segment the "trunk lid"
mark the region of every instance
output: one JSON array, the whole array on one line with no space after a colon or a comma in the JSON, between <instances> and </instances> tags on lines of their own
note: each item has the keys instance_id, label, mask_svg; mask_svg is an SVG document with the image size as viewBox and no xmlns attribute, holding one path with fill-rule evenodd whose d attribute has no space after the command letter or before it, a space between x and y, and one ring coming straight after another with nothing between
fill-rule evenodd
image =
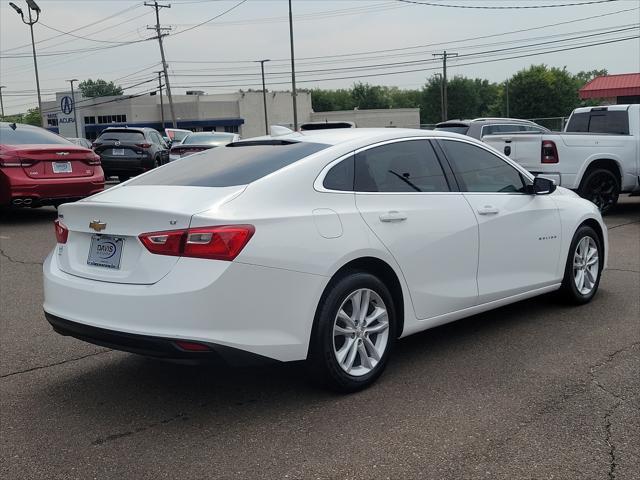
<instances>
[{"instance_id":1,"label":"trunk lid","mask_svg":"<svg viewBox=\"0 0 640 480\"><path fill-rule=\"evenodd\" d=\"M20 160L25 174L31 178L37 179L68 178L92 176L96 166L89 164L95 161L95 155L92 151L80 146L60 144L60 145L50 144L52 145L21 145L21 149L16 149L15 153Z\"/></svg>"},{"instance_id":2,"label":"trunk lid","mask_svg":"<svg viewBox=\"0 0 640 480\"><path fill-rule=\"evenodd\" d=\"M60 220L69 230L67 242L56 250L61 270L80 277L109 282L133 284L153 284L167 275L178 261L178 257L151 254L143 245L137 237L143 233L171 230L185 229L189 227L193 215L199 212L217 208L242 193L244 186L217 188L172 186L132 186L122 185L93 196L90 200L66 204L60 207ZM104 244L115 249L115 256L104 263L97 250Z\"/></svg>"}]
</instances>

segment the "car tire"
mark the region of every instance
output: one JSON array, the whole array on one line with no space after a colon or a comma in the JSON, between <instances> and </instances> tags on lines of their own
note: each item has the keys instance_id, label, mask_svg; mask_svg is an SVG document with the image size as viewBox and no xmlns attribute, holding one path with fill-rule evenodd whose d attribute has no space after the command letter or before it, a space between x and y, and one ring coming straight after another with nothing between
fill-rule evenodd
<instances>
[{"instance_id":1,"label":"car tire","mask_svg":"<svg viewBox=\"0 0 640 480\"><path fill-rule=\"evenodd\" d=\"M127 175L119 175L118 178L120 183L127 181L130 177Z\"/></svg>"},{"instance_id":2,"label":"car tire","mask_svg":"<svg viewBox=\"0 0 640 480\"><path fill-rule=\"evenodd\" d=\"M619 180L615 174L607 169L594 169L586 174L578 191L581 197L589 200L597 206L603 215L609 212L617 203L620 192L620 187Z\"/></svg>"},{"instance_id":3,"label":"car tire","mask_svg":"<svg viewBox=\"0 0 640 480\"><path fill-rule=\"evenodd\" d=\"M160 165L161 167L161 162L159 157L155 157L154 161L153 166L154 169L159 167Z\"/></svg>"},{"instance_id":4,"label":"car tire","mask_svg":"<svg viewBox=\"0 0 640 480\"><path fill-rule=\"evenodd\" d=\"M598 290L604 259L602 242L593 228L583 224L575 233L570 246L565 267L564 277L560 291L562 299L573 304L585 304L592 300Z\"/></svg>"},{"instance_id":5,"label":"car tire","mask_svg":"<svg viewBox=\"0 0 640 480\"><path fill-rule=\"evenodd\" d=\"M364 272L350 272L335 280L326 290L318 306L310 346L308 363L316 380L334 390L346 393L354 392L365 388L374 383L384 370L396 339L396 315L392 296L383 282L374 275ZM360 314L363 304L366 304L365 316Z\"/></svg>"}]
</instances>

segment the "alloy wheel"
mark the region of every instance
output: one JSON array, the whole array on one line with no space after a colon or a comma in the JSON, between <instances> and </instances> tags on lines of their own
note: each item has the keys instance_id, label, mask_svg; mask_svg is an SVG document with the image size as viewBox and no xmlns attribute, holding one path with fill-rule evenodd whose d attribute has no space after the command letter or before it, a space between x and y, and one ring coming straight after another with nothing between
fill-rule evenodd
<instances>
[{"instance_id":1,"label":"alloy wheel","mask_svg":"<svg viewBox=\"0 0 640 480\"><path fill-rule=\"evenodd\" d=\"M351 293L342 303L335 318L333 328L333 341L335 358L342 369L348 374L354 376L362 376L372 371L380 361L387 347L389 339L389 322L387 308L380 296L373 290L362 288Z\"/></svg>"},{"instance_id":2,"label":"alloy wheel","mask_svg":"<svg viewBox=\"0 0 640 480\"><path fill-rule=\"evenodd\" d=\"M592 178L590 182L591 188L588 189L587 198L589 200L597 206L600 211L605 211L612 207L616 201L618 194L618 188L616 180L609 174L602 173Z\"/></svg>"},{"instance_id":3,"label":"alloy wheel","mask_svg":"<svg viewBox=\"0 0 640 480\"><path fill-rule=\"evenodd\" d=\"M580 294L585 295L589 295L595 287L599 273L599 258L598 249L594 239L589 236L584 236L578 243L574 252L573 265L573 274L575 287Z\"/></svg>"}]
</instances>

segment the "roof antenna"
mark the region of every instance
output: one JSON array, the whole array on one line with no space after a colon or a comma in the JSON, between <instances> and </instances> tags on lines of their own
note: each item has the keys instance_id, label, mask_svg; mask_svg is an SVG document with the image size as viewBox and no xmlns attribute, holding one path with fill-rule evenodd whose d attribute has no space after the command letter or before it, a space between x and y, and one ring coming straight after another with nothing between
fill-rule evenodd
<instances>
[{"instance_id":1,"label":"roof antenna","mask_svg":"<svg viewBox=\"0 0 640 480\"><path fill-rule=\"evenodd\" d=\"M14 122L12 123L10 123L9 126L11 129L15 131L17 127L16 123Z\"/></svg>"},{"instance_id":2,"label":"roof antenna","mask_svg":"<svg viewBox=\"0 0 640 480\"><path fill-rule=\"evenodd\" d=\"M270 136L274 137L286 135L290 134L295 133L294 131L286 127L277 125L274 125L270 126Z\"/></svg>"}]
</instances>

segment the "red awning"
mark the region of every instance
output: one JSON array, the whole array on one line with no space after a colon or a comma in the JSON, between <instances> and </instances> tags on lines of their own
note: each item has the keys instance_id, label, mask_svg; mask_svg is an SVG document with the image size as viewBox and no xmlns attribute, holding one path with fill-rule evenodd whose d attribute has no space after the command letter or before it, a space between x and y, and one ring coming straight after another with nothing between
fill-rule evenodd
<instances>
[{"instance_id":1,"label":"red awning","mask_svg":"<svg viewBox=\"0 0 640 480\"><path fill-rule=\"evenodd\" d=\"M598 98L608 98L622 96L629 96L640 95L640 73L632 73L626 74L612 75L597 77L588 83L578 91L581 99Z\"/></svg>"}]
</instances>

